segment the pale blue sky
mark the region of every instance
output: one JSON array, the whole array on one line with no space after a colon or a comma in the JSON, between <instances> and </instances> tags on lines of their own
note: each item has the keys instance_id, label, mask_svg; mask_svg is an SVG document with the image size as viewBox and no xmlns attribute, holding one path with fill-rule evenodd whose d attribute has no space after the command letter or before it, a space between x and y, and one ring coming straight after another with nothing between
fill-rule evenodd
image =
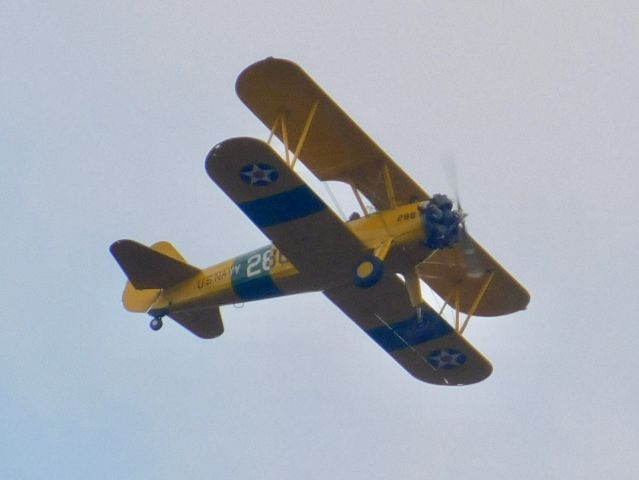
<instances>
[{"instance_id":1,"label":"pale blue sky","mask_svg":"<svg viewBox=\"0 0 639 480\"><path fill-rule=\"evenodd\" d=\"M308 479L541 478L639 477L636 352L638 335L636 186L639 175L639 8L635 2L307 2L46 2L6 0L0 3L0 188L3 272L0 350L0 478ZM473 320L466 336L494 363L494 374L482 384L463 388L438 388L414 380L319 293L222 308L227 333L214 341L202 341L168 320L160 333L150 332L146 316L126 313L119 302L125 278L107 250L112 241L130 237L146 243L169 239L195 265L206 266L264 244L265 238L205 175L204 158L213 144L235 135L266 137L268 133L234 95L235 76L248 64L270 55L296 60L410 174L431 193L450 189L441 159L455 157L471 233L532 292L530 310L509 317Z\"/></svg>"}]
</instances>

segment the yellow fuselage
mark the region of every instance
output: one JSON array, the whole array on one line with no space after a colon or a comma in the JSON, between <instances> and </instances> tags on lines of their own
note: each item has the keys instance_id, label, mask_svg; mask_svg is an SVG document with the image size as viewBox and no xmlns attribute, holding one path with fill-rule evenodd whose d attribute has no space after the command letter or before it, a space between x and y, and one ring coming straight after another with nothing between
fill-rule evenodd
<instances>
[{"instance_id":1,"label":"yellow fuselage","mask_svg":"<svg viewBox=\"0 0 639 480\"><path fill-rule=\"evenodd\" d=\"M150 311L172 311L203 306L236 304L248 301L316 290L317 289L302 278L293 264L273 245L268 245L205 269L198 275L184 282L163 291L151 308ZM409 204L394 209L373 213L346 223L349 229L358 237L368 250L381 258L396 259L392 266L395 272L408 271L431 251L423 244L425 232L421 215L417 204ZM402 255L392 255L398 249L402 249Z\"/></svg>"}]
</instances>

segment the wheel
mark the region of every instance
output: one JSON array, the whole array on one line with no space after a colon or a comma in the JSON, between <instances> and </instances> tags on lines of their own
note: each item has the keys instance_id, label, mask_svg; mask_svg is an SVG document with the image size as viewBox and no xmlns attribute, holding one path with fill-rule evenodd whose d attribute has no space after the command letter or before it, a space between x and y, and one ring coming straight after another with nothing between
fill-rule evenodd
<instances>
[{"instance_id":1,"label":"wheel","mask_svg":"<svg viewBox=\"0 0 639 480\"><path fill-rule=\"evenodd\" d=\"M360 288L369 288L376 284L381 278L383 274L383 262L377 257L373 255L369 255L359 262L354 271L354 284Z\"/></svg>"},{"instance_id":2,"label":"wheel","mask_svg":"<svg viewBox=\"0 0 639 480\"><path fill-rule=\"evenodd\" d=\"M163 324L162 319L158 317L154 317L150 322L150 327L153 331L157 331L162 328Z\"/></svg>"}]
</instances>

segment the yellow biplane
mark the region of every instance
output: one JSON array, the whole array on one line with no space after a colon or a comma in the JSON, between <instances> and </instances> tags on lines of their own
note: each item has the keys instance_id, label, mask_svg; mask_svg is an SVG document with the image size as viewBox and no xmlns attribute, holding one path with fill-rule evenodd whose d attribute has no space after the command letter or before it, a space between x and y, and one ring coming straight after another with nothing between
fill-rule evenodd
<instances>
[{"instance_id":1,"label":"yellow biplane","mask_svg":"<svg viewBox=\"0 0 639 480\"><path fill-rule=\"evenodd\" d=\"M492 365L461 335L472 316L499 316L525 309L530 298L526 290L465 231L464 212L443 194L430 196L401 170L299 66L287 60L268 58L246 68L236 80L237 95L271 131L268 143L252 138L233 138L217 144L206 157L206 173L271 241L269 245L203 270L188 264L169 242L160 242L148 247L131 240L119 240L109 249L129 279L122 300L127 310L151 314L151 329L161 328L163 316L168 316L201 338L215 338L224 332L219 306L319 290L411 374L424 382L445 385L464 385L478 382L491 375ZM349 185L363 212L344 222L293 171L298 160L322 181L340 181ZM422 299L420 278L443 300L444 306L438 313ZM285 147L282 159L269 144L275 135ZM445 306L455 312L449 323L441 316Z\"/></svg>"}]
</instances>

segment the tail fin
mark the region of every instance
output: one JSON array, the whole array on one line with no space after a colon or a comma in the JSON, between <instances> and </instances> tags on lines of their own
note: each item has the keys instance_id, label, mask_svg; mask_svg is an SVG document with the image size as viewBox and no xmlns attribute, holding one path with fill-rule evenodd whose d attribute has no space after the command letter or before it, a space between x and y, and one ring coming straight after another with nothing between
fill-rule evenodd
<instances>
[{"instance_id":1,"label":"tail fin","mask_svg":"<svg viewBox=\"0 0 639 480\"><path fill-rule=\"evenodd\" d=\"M127 310L135 312L146 312L158 297L160 290L177 284L200 273L199 269L188 264L172 245L167 242L158 242L150 248L131 240L121 240L111 244L110 251L126 275L129 280L123 294L123 302Z\"/></svg>"}]
</instances>

